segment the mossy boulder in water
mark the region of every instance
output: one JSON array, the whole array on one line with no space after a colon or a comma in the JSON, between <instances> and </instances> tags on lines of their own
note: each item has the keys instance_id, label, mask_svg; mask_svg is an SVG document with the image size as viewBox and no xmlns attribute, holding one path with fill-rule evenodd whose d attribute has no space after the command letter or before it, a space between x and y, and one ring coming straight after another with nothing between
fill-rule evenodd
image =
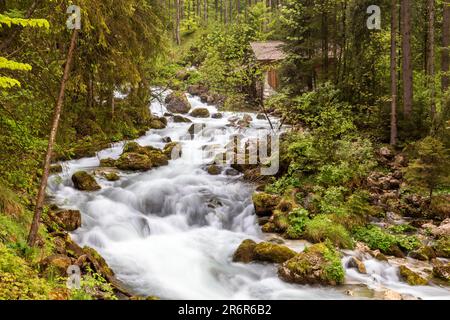
<instances>
[{"instance_id":1,"label":"mossy boulder in water","mask_svg":"<svg viewBox=\"0 0 450 320\"><path fill-rule=\"evenodd\" d=\"M180 115L175 115L173 118L174 123L191 123L193 122L189 119Z\"/></svg>"},{"instance_id":2,"label":"mossy boulder in water","mask_svg":"<svg viewBox=\"0 0 450 320\"><path fill-rule=\"evenodd\" d=\"M105 159L101 159L100 162L100 167L114 167L115 165L115 161L117 161L111 158L107 158Z\"/></svg>"},{"instance_id":3,"label":"mossy boulder in water","mask_svg":"<svg viewBox=\"0 0 450 320\"><path fill-rule=\"evenodd\" d=\"M423 261L430 260L436 257L436 253L434 251L432 247L427 246L423 246L418 249L411 252L410 251L409 257Z\"/></svg>"},{"instance_id":4,"label":"mossy boulder in water","mask_svg":"<svg viewBox=\"0 0 450 320\"><path fill-rule=\"evenodd\" d=\"M117 173L113 172L108 172L104 173L104 175L105 179L112 182L120 180L120 176Z\"/></svg>"},{"instance_id":5,"label":"mossy boulder in water","mask_svg":"<svg viewBox=\"0 0 450 320\"><path fill-rule=\"evenodd\" d=\"M450 258L450 236L446 236L448 237L443 237L437 240L432 246L432 247L434 250L437 257L448 258Z\"/></svg>"},{"instance_id":6,"label":"mossy boulder in water","mask_svg":"<svg viewBox=\"0 0 450 320\"><path fill-rule=\"evenodd\" d=\"M399 267L399 272L402 279L405 280L408 284L413 286L418 285L426 285L428 282L428 280L422 277L417 273L413 271L407 267L403 265Z\"/></svg>"},{"instance_id":7,"label":"mossy boulder in water","mask_svg":"<svg viewBox=\"0 0 450 320\"><path fill-rule=\"evenodd\" d=\"M447 281L449 284L450 282L450 263L447 263L445 264L441 262L436 261L434 266L433 267L433 275L437 278Z\"/></svg>"},{"instance_id":8,"label":"mossy boulder in water","mask_svg":"<svg viewBox=\"0 0 450 320\"><path fill-rule=\"evenodd\" d=\"M181 157L182 151L181 144L177 142L171 142L167 144L166 144L162 151L168 159L176 159L180 157Z\"/></svg>"},{"instance_id":9,"label":"mossy boulder in water","mask_svg":"<svg viewBox=\"0 0 450 320\"><path fill-rule=\"evenodd\" d=\"M54 213L54 219L56 223L66 231L72 232L79 228L81 225L81 215L80 211L76 210L61 210Z\"/></svg>"},{"instance_id":10,"label":"mossy boulder in water","mask_svg":"<svg viewBox=\"0 0 450 320\"><path fill-rule=\"evenodd\" d=\"M164 166L168 165L168 160L169 160L166 154L165 154L161 151L157 151L153 150L155 151L150 151L148 154L148 156L154 167L157 167Z\"/></svg>"},{"instance_id":11,"label":"mossy boulder in water","mask_svg":"<svg viewBox=\"0 0 450 320\"><path fill-rule=\"evenodd\" d=\"M116 162L116 167L122 170L135 171L144 171L148 170L152 168L153 164L150 159L147 155L132 152L128 152L121 155L119 159Z\"/></svg>"},{"instance_id":12,"label":"mossy boulder in water","mask_svg":"<svg viewBox=\"0 0 450 320\"><path fill-rule=\"evenodd\" d=\"M163 117L159 118L154 118L151 120L150 121L150 128L153 129L163 129L167 127L167 119Z\"/></svg>"},{"instance_id":13,"label":"mossy boulder in water","mask_svg":"<svg viewBox=\"0 0 450 320\"><path fill-rule=\"evenodd\" d=\"M280 201L280 197L276 195L272 195L267 193L262 192L258 192L253 194L252 198L256 214L259 216L270 216L278 205Z\"/></svg>"},{"instance_id":14,"label":"mossy boulder in water","mask_svg":"<svg viewBox=\"0 0 450 320\"><path fill-rule=\"evenodd\" d=\"M97 183L94 177L88 174L87 172L83 171L78 171L80 172L76 172L72 177L72 180L76 189L84 191L96 191L101 189L101 188Z\"/></svg>"},{"instance_id":15,"label":"mossy boulder in water","mask_svg":"<svg viewBox=\"0 0 450 320\"><path fill-rule=\"evenodd\" d=\"M237 262L248 263L252 262L254 259L254 250L256 246L256 242L250 239L245 239L239 246L235 252L233 256L233 262Z\"/></svg>"},{"instance_id":16,"label":"mossy boulder in water","mask_svg":"<svg viewBox=\"0 0 450 320\"><path fill-rule=\"evenodd\" d=\"M347 264L348 269L349 268L353 268L357 270L358 270L359 273L366 274L367 272L366 268L364 263L355 257L351 257Z\"/></svg>"},{"instance_id":17,"label":"mossy boulder in water","mask_svg":"<svg viewBox=\"0 0 450 320\"><path fill-rule=\"evenodd\" d=\"M345 272L341 262L340 255L331 244L319 243L306 248L303 252L288 260L279 266L278 273L279 277L286 282L302 284L337 285L344 282Z\"/></svg>"},{"instance_id":18,"label":"mossy boulder in water","mask_svg":"<svg viewBox=\"0 0 450 320\"><path fill-rule=\"evenodd\" d=\"M221 113L215 113L211 115L211 118L216 119L221 119L223 118L223 114Z\"/></svg>"},{"instance_id":19,"label":"mossy boulder in water","mask_svg":"<svg viewBox=\"0 0 450 320\"><path fill-rule=\"evenodd\" d=\"M192 110L190 114L192 117L199 118L209 118L210 116L210 112L205 108L197 108L193 110Z\"/></svg>"},{"instance_id":20,"label":"mossy boulder in water","mask_svg":"<svg viewBox=\"0 0 450 320\"><path fill-rule=\"evenodd\" d=\"M175 91L166 97L165 101L167 109L171 112L184 114L188 113L191 108L191 106L184 92L179 91Z\"/></svg>"},{"instance_id":21,"label":"mossy boulder in water","mask_svg":"<svg viewBox=\"0 0 450 320\"><path fill-rule=\"evenodd\" d=\"M222 170L222 168L216 165L211 165L207 168L207 172L211 175L217 175L221 174Z\"/></svg>"},{"instance_id":22,"label":"mossy boulder in water","mask_svg":"<svg viewBox=\"0 0 450 320\"><path fill-rule=\"evenodd\" d=\"M267 262L278 263L282 263L290 259L296 255L296 252L285 246L273 243L267 242L261 242L255 246L254 251L254 256L255 260Z\"/></svg>"}]
</instances>

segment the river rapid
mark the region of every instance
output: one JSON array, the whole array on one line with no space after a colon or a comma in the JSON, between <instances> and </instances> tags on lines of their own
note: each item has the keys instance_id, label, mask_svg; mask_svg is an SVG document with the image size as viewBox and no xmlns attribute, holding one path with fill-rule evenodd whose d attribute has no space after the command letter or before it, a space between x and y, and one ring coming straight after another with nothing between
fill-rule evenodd
<instances>
[{"instance_id":1,"label":"river rapid","mask_svg":"<svg viewBox=\"0 0 450 320\"><path fill-rule=\"evenodd\" d=\"M388 288L397 292L419 298L450 299L450 292L448 288L433 286L412 287L400 281L397 264L377 261L370 256L363 257L368 274L359 274L355 269L346 269L346 285L339 287L302 286L285 283L277 277L276 266L267 264L244 264L232 262L232 255L242 240L250 238L260 242L274 236L261 233L250 198L256 186L244 182L241 176L209 175L202 164L196 161L206 145L225 145L233 134L239 133L247 137L254 137L262 129L269 129L268 120L257 120L254 113L250 128L240 130L227 124L230 117L244 114L225 112L222 119L199 119L188 117L195 123L205 123L206 127L201 134L192 137L187 133L190 123L174 123L170 120L166 129L148 131L146 135L136 140L140 144L162 148L165 144L162 139L166 137L181 143L183 152L181 158L170 161L169 165L138 173L120 172L120 181L112 182L96 177L102 189L96 192L84 192L74 189L70 175L79 170L92 171L98 167L100 158L118 158L122 152L124 143L117 143L113 147L99 152L97 156L63 163L64 173L50 177L48 192L55 203L64 208L77 209L82 212L82 227L70 235L80 245L93 247L104 257L119 279L135 294L145 296L157 296L163 299L338 299L373 298L375 291ZM198 97L187 95L192 108L205 107L212 113L218 112L216 107L202 103ZM155 100L151 105L151 112L161 116L167 112L163 104ZM286 245L300 252L307 243L303 241L287 241ZM343 263L358 252L346 251L343 259ZM271 119L276 124L278 119Z\"/></svg>"}]
</instances>

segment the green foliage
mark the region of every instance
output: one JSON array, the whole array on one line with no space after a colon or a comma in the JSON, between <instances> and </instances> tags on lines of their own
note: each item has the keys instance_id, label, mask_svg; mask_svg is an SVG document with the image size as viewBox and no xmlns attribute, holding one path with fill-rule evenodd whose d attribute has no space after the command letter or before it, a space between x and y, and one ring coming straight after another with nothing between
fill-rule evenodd
<instances>
[{"instance_id":1,"label":"green foliage","mask_svg":"<svg viewBox=\"0 0 450 320\"><path fill-rule=\"evenodd\" d=\"M352 239L347 230L343 226L336 223L326 215L317 215L311 220L307 222L304 234L307 239L316 242L322 242L328 239L330 241L335 245L340 247L349 249L353 248L354 244Z\"/></svg>"},{"instance_id":2,"label":"green foliage","mask_svg":"<svg viewBox=\"0 0 450 320\"><path fill-rule=\"evenodd\" d=\"M305 229L307 222L309 219L309 212L306 210L302 208L297 208L295 209L289 213L288 218L289 226L286 231L286 234L289 238L294 239L300 239Z\"/></svg>"},{"instance_id":3,"label":"green foliage","mask_svg":"<svg viewBox=\"0 0 450 320\"><path fill-rule=\"evenodd\" d=\"M327 278L332 279L337 283L343 283L345 276L345 271L342 265L340 254L335 248L333 244L328 239L325 243L327 250L324 251L324 258L329 262L325 267L325 271Z\"/></svg>"},{"instance_id":4,"label":"green foliage","mask_svg":"<svg viewBox=\"0 0 450 320\"><path fill-rule=\"evenodd\" d=\"M88 268L87 273L82 276L80 284L81 288L71 290L70 300L94 300L100 296L104 299L109 300L117 300L112 287L100 274L94 272Z\"/></svg>"},{"instance_id":5,"label":"green foliage","mask_svg":"<svg viewBox=\"0 0 450 320\"><path fill-rule=\"evenodd\" d=\"M400 234L413 232L417 231L417 228L414 227L409 224L399 224L401 225L397 225L391 226L387 229L391 232L395 234Z\"/></svg>"},{"instance_id":6,"label":"green foliage","mask_svg":"<svg viewBox=\"0 0 450 320\"><path fill-rule=\"evenodd\" d=\"M447 150L444 146L442 142L435 138L431 137L427 137L422 140L417 142L413 146L413 152L414 160L411 160L406 171L406 177L410 182L419 186L425 188L429 191L431 197L435 188L441 186L450 184L450 158Z\"/></svg>"},{"instance_id":7,"label":"green foliage","mask_svg":"<svg viewBox=\"0 0 450 320\"><path fill-rule=\"evenodd\" d=\"M389 254L392 253L393 247L396 246L407 251L411 251L420 247L421 243L415 236L395 235L389 233L379 227L370 224L367 228L357 228L354 233L355 239L365 242L371 249L379 249L381 252Z\"/></svg>"}]
</instances>

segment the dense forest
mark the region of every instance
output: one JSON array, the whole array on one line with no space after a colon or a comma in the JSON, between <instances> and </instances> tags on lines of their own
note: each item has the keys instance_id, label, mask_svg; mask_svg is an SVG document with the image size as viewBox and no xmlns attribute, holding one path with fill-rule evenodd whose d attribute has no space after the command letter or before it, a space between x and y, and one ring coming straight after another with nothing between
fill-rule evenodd
<instances>
[{"instance_id":1,"label":"dense forest","mask_svg":"<svg viewBox=\"0 0 450 320\"><path fill-rule=\"evenodd\" d=\"M370 0L102 0L0 0L0 144L3 150L0 154L0 299L143 299L172 298L170 292L139 287L137 279L127 282L116 259L105 247L91 248L79 232L73 240L70 234L85 225L94 195L109 187L134 200L132 210L161 217L171 198L167 185L172 185L175 169L169 173L174 146L188 147L168 137L174 123L189 128L187 132L194 136L192 122L208 127L210 121L218 121L223 131L234 127L240 134L257 126L265 126L280 137L280 149L270 155L280 160L280 170L273 176L262 175L260 169L268 165L259 157L257 163L209 164L202 169L209 179L236 175L240 187L253 188L247 198L210 203L181 200L176 210L209 217L188 217L188 226L208 226L211 207L218 216L235 202L241 203L232 222L223 223L223 228L238 233L226 266L277 264L277 281L306 286L340 287L353 272L365 275L374 272L372 260L391 270L405 286L427 286L440 290L436 297L450 298L450 18L450 0ZM164 180L147 191L166 202L157 207L149 195L141 199L131 191L127 174L161 170ZM251 43L282 43L283 58L268 65L258 60ZM72 173L70 165L89 158L100 158L100 152L123 142L118 159L102 158L96 168ZM421 298L420 292L415 295L396 291L383 282L383 288L371 291L370 298L393 299ZM257 231L246 238L243 225L233 230L238 214L245 214L248 199ZM277 70L277 89L268 97L261 96L259 88L269 70ZM75 265L82 271L82 287L67 289L67 268ZM79 191L80 207L59 201L65 187ZM80 7L80 27L67 28L71 4ZM142 144L140 137L151 137L162 130L164 144L157 147ZM168 109L159 115L148 106L156 103ZM301 252L288 244L307 242L307 248ZM347 296L358 296L358 288L345 289ZM206 106L217 106L217 112L211 115ZM198 181L185 187L196 191ZM123 210L118 205L107 210Z\"/></svg>"}]
</instances>

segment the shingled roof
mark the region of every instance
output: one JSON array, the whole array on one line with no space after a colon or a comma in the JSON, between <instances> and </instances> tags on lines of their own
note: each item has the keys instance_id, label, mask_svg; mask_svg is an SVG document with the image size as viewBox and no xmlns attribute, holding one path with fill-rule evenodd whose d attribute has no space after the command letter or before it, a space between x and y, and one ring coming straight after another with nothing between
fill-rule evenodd
<instances>
[{"instance_id":1,"label":"shingled roof","mask_svg":"<svg viewBox=\"0 0 450 320\"><path fill-rule=\"evenodd\" d=\"M250 45L258 61L276 61L283 60L286 56L282 49L284 42L280 41L268 41L264 42L251 42Z\"/></svg>"}]
</instances>

